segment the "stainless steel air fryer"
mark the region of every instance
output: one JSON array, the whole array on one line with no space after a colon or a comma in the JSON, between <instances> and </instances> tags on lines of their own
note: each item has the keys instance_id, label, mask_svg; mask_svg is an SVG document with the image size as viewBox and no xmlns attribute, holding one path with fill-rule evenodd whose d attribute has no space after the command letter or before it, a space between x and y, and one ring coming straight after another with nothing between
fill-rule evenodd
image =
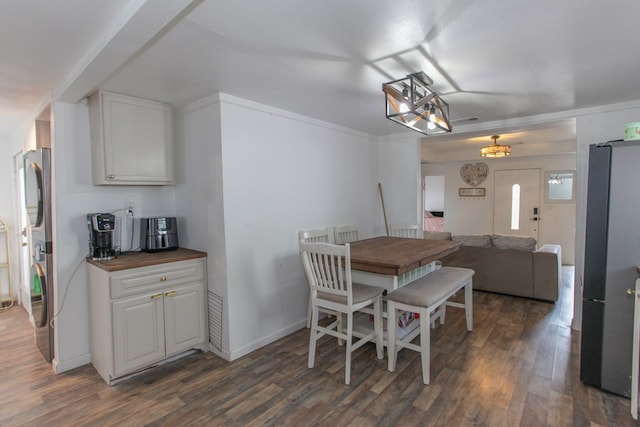
<instances>
[{"instance_id":1,"label":"stainless steel air fryer","mask_svg":"<svg viewBox=\"0 0 640 427\"><path fill-rule=\"evenodd\" d=\"M155 252L167 250L174 250L178 248L178 234L176 217L157 217L155 218L142 218L140 229L140 247L142 251L149 252Z\"/></svg>"}]
</instances>

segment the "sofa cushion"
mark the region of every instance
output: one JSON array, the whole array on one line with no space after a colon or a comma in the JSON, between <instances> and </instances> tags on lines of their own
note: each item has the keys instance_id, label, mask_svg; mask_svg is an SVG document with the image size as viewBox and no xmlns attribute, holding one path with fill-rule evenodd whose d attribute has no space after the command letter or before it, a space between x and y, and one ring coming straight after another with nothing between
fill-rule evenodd
<instances>
[{"instance_id":1,"label":"sofa cushion","mask_svg":"<svg viewBox=\"0 0 640 427\"><path fill-rule=\"evenodd\" d=\"M424 231L423 236L424 239L437 240L451 240L451 233L449 232L442 232Z\"/></svg>"},{"instance_id":2,"label":"sofa cushion","mask_svg":"<svg viewBox=\"0 0 640 427\"><path fill-rule=\"evenodd\" d=\"M492 242L494 247L498 249L508 249L515 250L534 251L536 248L537 241L535 238L524 236L511 236L507 235L493 234L491 237Z\"/></svg>"},{"instance_id":3,"label":"sofa cushion","mask_svg":"<svg viewBox=\"0 0 640 427\"><path fill-rule=\"evenodd\" d=\"M452 235L452 240L456 242L460 242L462 246L466 246L483 247L488 248L492 247L492 241L490 235Z\"/></svg>"}]
</instances>

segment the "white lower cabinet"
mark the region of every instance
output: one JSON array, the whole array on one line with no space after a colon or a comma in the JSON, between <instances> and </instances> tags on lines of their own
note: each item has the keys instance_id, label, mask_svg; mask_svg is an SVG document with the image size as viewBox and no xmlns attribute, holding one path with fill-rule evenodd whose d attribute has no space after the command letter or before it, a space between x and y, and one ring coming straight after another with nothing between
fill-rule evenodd
<instances>
[{"instance_id":1,"label":"white lower cabinet","mask_svg":"<svg viewBox=\"0 0 640 427\"><path fill-rule=\"evenodd\" d=\"M166 355L165 348L164 317L163 298L153 299L154 295L145 295L138 297L128 298L113 303L113 324L115 367L115 375L125 373L158 361L163 359Z\"/></svg>"},{"instance_id":2,"label":"white lower cabinet","mask_svg":"<svg viewBox=\"0 0 640 427\"><path fill-rule=\"evenodd\" d=\"M153 365L158 362L194 348L207 350L206 276L204 258L129 269L109 273L93 265L89 265L92 364L109 385L118 378Z\"/></svg>"}]
</instances>

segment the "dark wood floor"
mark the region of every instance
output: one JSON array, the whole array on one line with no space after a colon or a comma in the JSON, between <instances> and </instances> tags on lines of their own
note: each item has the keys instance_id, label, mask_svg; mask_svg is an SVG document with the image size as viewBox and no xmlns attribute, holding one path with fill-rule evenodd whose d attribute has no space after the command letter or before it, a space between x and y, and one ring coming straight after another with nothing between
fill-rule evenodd
<instances>
[{"instance_id":1,"label":"dark wood floor","mask_svg":"<svg viewBox=\"0 0 640 427\"><path fill-rule=\"evenodd\" d=\"M112 387L107 386L90 365L56 376L32 343L32 331L23 308L16 307L0 312L0 426L151 425L159 426L206 425L305 425L500 426L633 426L629 400L582 384L578 378L579 335L570 330L572 311L571 269L565 268L562 297L556 305L531 300L474 291L474 332L466 333L462 310L448 309L446 326L435 328L432 337L432 384L422 385L419 354L405 350L400 351L396 373L386 371L386 360L376 360L374 345L366 346L355 353L350 387L343 384L344 348L335 346L335 340L327 337L320 343L314 369L307 369L308 330L304 329L231 363L210 354L194 354Z\"/></svg>"}]
</instances>

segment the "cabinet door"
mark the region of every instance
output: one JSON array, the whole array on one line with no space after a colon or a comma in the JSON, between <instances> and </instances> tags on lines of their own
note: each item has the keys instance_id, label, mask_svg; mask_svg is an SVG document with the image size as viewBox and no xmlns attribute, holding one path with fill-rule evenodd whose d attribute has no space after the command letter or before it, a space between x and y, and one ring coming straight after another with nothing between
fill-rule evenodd
<instances>
[{"instance_id":1,"label":"cabinet door","mask_svg":"<svg viewBox=\"0 0 640 427\"><path fill-rule=\"evenodd\" d=\"M113 311L115 372L116 376L135 370L165 358L165 342L163 306L164 294L156 293L121 300L113 303L112 307Z\"/></svg>"},{"instance_id":2,"label":"cabinet door","mask_svg":"<svg viewBox=\"0 0 640 427\"><path fill-rule=\"evenodd\" d=\"M99 163L98 170L102 169L101 176L94 175L97 184L173 184L173 138L172 115L170 105L106 92L102 92L100 106L101 115L95 119L102 121L102 144L93 148L99 150L94 163Z\"/></svg>"},{"instance_id":3,"label":"cabinet door","mask_svg":"<svg viewBox=\"0 0 640 427\"><path fill-rule=\"evenodd\" d=\"M173 290L165 292L164 302L165 306L165 323L166 345L167 356L171 355L196 347L201 347L206 340L206 322L204 288L204 284L200 283L199 284L189 285L177 288Z\"/></svg>"}]
</instances>

